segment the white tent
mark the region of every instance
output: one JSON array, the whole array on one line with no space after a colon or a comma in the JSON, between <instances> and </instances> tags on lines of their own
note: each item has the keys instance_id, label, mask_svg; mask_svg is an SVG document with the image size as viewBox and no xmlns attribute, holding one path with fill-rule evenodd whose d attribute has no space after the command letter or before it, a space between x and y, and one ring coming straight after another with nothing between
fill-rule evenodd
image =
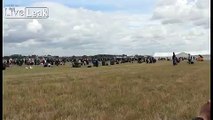
<instances>
[{"instance_id":1,"label":"white tent","mask_svg":"<svg viewBox=\"0 0 213 120\"><path fill-rule=\"evenodd\" d=\"M157 56L157 58L160 57L172 57L173 53L160 52L157 52L152 56L156 58Z\"/></svg>"},{"instance_id":2,"label":"white tent","mask_svg":"<svg viewBox=\"0 0 213 120\"><path fill-rule=\"evenodd\" d=\"M189 54L193 56L197 56L200 55L205 56L204 59L210 60L210 52L208 51L196 51L188 52L190 51L186 52L175 52L176 56L179 57L186 57L187 59L188 55ZM155 53L154 53L153 57L156 58L168 58L166 57L171 58L172 58L173 52L157 52Z\"/></svg>"},{"instance_id":3,"label":"white tent","mask_svg":"<svg viewBox=\"0 0 213 120\"><path fill-rule=\"evenodd\" d=\"M178 57L183 57L187 58L188 57L188 53L182 52L176 55Z\"/></svg>"},{"instance_id":4,"label":"white tent","mask_svg":"<svg viewBox=\"0 0 213 120\"><path fill-rule=\"evenodd\" d=\"M173 56L173 52L156 52L153 56L153 57L158 58L168 58L166 57L171 58ZM176 55L180 53L181 52L175 52Z\"/></svg>"}]
</instances>

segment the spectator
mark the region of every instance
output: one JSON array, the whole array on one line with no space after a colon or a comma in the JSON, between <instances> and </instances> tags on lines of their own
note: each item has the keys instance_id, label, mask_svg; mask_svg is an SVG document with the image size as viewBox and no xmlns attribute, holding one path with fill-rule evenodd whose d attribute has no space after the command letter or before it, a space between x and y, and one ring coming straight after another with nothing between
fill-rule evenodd
<instances>
[{"instance_id":1,"label":"spectator","mask_svg":"<svg viewBox=\"0 0 213 120\"><path fill-rule=\"evenodd\" d=\"M172 62L173 60L173 65L177 65L177 58L174 52L173 51Z\"/></svg>"}]
</instances>

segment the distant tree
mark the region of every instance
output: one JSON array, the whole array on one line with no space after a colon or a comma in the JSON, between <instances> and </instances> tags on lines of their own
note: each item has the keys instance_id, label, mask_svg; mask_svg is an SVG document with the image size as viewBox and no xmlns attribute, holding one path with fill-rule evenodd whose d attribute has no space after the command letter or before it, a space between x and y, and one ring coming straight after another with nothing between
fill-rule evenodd
<instances>
[{"instance_id":1,"label":"distant tree","mask_svg":"<svg viewBox=\"0 0 213 120\"><path fill-rule=\"evenodd\" d=\"M87 58L87 55L83 55L82 57L83 59Z\"/></svg>"},{"instance_id":2,"label":"distant tree","mask_svg":"<svg viewBox=\"0 0 213 120\"><path fill-rule=\"evenodd\" d=\"M10 56L10 58L14 59L18 58L16 59L21 59L22 57L22 55L20 54L14 54Z\"/></svg>"}]
</instances>

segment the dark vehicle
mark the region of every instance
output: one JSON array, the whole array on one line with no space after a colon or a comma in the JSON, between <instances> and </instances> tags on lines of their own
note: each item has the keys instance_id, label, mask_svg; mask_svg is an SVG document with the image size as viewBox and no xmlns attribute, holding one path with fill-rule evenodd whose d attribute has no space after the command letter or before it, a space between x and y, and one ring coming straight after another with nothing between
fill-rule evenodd
<instances>
[{"instance_id":1,"label":"dark vehicle","mask_svg":"<svg viewBox=\"0 0 213 120\"><path fill-rule=\"evenodd\" d=\"M51 64L50 63L46 63L42 66L47 67L51 67Z\"/></svg>"},{"instance_id":2,"label":"dark vehicle","mask_svg":"<svg viewBox=\"0 0 213 120\"><path fill-rule=\"evenodd\" d=\"M72 63L72 67L77 68L81 67L82 65L82 64L81 60L74 59Z\"/></svg>"},{"instance_id":3,"label":"dark vehicle","mask_svg":"<svg viewBox=\"0 0 213 120\"><path fill-rule=\"evenodd\" d=\"M73 64L72 62L72 67L76 68L81 67L81 63L75 62Z\"/></svg>"},{"instance_id":4,"label":"dark vehicle","mask_svg":"<svg viewBox=\"0 0 213 120\"><path fill-rule=\"evenodd\" d=\"M156 63L156 59L154 57L150 56L149 55L146 59L146 63Z\"/></svg>"}]
</instances>

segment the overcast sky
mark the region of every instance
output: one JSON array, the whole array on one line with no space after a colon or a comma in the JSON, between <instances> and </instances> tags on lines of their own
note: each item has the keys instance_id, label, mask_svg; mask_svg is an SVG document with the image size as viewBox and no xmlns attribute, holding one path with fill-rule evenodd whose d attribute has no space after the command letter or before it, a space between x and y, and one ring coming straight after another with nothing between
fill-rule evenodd
<instances>
[{"instance_id":1,"label":"overcast sky","mask_svg":"<svg viewBox=\"0 0 213 120\"><path fill-rule=\"evenodd\" d=\"M18 54L27 55L35 54L40 55L47 55L47 54L63 56L82 55L109 54L125 54L129 55L142 54L148 54L152 55L156 52L162 52L203 51L210 52L210 4L209 0L68 0L53 0L49 1L45 0L4 0L4 6L13 4L21 6L25 6L48 7L50 13L48 19L7 19L3 18L3 35L4 55Z\"/></svg>"}]
</instances>

